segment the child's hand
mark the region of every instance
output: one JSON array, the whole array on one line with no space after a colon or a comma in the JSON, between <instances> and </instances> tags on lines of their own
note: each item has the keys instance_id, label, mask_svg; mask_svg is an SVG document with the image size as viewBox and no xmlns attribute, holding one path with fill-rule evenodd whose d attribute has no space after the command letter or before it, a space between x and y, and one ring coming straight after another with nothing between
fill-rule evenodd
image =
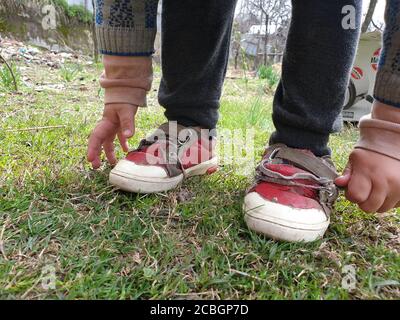
<instances>
[{"instance_id":1,"label":"child's hand","mask_svg":"<svg viewBox=\"0 0 400 320\"><path fill-rule=\"evenodd\" d=\"M104 109L102 120L97 125L90 136L88 145L87 158L89 162L91 162L93 168L96 169L100 167L101 163L100 156L103 149L110 164L116 164L117 160L115 156L114 147L114 141L117 135L122 148L127 153L129 148L128 146L127 139L133 136L135 128L134 125L134 120L138 107L130 104L107 104Z\"/></svg>"},{"instance_id":2,"label":"child's hand","mask_svg":"<svg viewBox=\"0 0 400 320\"><path fill-rule=\"evenodd\" d=\"M378 153L362 149L354 149L350 156L348 164L342 176L336 179L335 183L340 187L346 187L346 198L350 201L357 204L364 212L385 212L393 208L400 206L400 161Z\"/></svg>"}]
</instances>

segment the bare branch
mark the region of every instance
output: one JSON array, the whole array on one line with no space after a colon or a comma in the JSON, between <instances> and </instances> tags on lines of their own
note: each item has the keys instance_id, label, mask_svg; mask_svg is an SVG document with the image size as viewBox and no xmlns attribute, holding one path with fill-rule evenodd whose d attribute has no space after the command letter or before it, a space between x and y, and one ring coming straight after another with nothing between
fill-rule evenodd
<instances>
[{"instance_id":1,"label":"bare branch","mask_svg":"<svg viewBox=\"0 0 400 320\"><path fill-rule=\"evenodd\" d=\"M368 11L366 15L365 19L363 23L361 32L364 33L368 31L368 28L372 21L372 20L378 0L371 0L369 6Z\"/></svg>"}]
</instances>

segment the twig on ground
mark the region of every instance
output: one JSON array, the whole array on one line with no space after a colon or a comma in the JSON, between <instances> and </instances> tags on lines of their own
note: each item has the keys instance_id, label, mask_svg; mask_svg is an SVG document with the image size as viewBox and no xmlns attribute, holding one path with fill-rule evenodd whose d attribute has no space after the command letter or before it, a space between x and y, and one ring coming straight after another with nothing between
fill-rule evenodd
<instances>
[{"instance_id":1,"label":"twig on ground","mask_svg":"<svg viewBox=\"0 0 400 320\"><path fill-rule=\"evenodd\" d=\"M38 284L41 280L40 276L34 283L21 297L23 299L25 299L29 294Z\"/></svg>"},{"instance_id":2,"label":"twig on ground","mask_svg":"<svg viewBox=\"0 0 400 320\"><path fill-rule=\"evenodd\" d=\"M193 296L208 295L214 293L211 291L207 291L203 292L199 292L185 293L176 293L175 296L184 296L182 297L189 296Z\"/></svg>"},{"instance_id":3,"label":"twig on ground","mask_svg":"<svg viewBox=\"0 0 400 320\"><path fill-rule=\"evenodd\" d=\"M64 128L67 126L65 125L58 125L56 126L51 126L33 127L29 128L13 129L9 129L3 130L6 132L13 132L30 131L42 130L55 129Z\"/></svg>"},{"instance_id":4,"label":"twig on ground","mask_svg":"<svg viewBox=\"0 0 400 320\"><path fill-rule=\"evenodd\" d=\"M3 237L6 226L6 225L5 223L1 231L0 236L0 251L3 256L3 257L7 262L8 260L8 259L5 252L4 247Z\"/></svg>"},{"instance_id":5,"label":"twig on ground","mask_svg":"<svg viewBox=\"0 0 400 320\"><path fill-rule=\"evenodd\" d=\"M248 274L248 273L233 269L230 269L229 271L234 274L242 275L243 276L248 277L255 280L262 281L264 282L265 280L255 276Z\"/></svg>"}]
</instances>

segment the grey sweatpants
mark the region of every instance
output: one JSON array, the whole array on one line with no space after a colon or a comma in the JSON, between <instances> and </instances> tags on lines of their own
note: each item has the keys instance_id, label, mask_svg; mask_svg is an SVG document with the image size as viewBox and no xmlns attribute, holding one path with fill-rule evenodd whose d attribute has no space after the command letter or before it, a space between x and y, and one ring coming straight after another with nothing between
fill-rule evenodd
<instances>
[{"instance_id":1,"label":"grey sweatpants","mask_svg":"<svg viewBox=\"0 0 400 320\"><path fill-rule=\"evenodd\" d=\"M311 149L317 156L329 153L327 145L330 133L338 131L341 126L340 115L352 65L356 50L361 16L361 0L340 0L332 1L310 0L293 0L293 15L282 66L282 78L274 98L273 119L276 129L271 138L270 143L282 142L292 147ZM169 120L175 120L185 125L198 125L211 128L217 125L219 100L228 57L228 46L235 2L227 0L189 1L171 1L165 0L163 9L162 60L163 77L159 92L159 101L166 109L166 115ZM342 10L345 5L353 5L356 13L355 29L342 29Z\"/></svg>"}]
</instances>

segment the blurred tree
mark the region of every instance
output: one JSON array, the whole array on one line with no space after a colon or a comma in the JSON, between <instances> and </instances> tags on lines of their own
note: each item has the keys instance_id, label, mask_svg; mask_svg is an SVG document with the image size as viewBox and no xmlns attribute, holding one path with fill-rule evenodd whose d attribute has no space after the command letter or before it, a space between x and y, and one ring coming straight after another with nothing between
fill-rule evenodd
<instances>
[{"instance_id":1,"label":"blurred tree","mask_svg":"<svg viewBox=\"0 0 400 320\"><path fill-rule=\"evenodd\" d=\"M371 0L369 4L368 10L363 23L361 31L362 33L366 33L367 32L370 25L373 21L373 17L377 4L378 0Z\"/></svg>"},{"instance_id":2,"label":"blurred tree","mask_svg":"<svg viewBox=\"0 0 400 320\"><path fill-rule=\"evenodd\" d=\"M261 30L263 33L264 37L262 45L264 47L262 51L263 55L264 65L267 64L269 36L271 31L271 27L272 25L275 33L283 30L284 29L279 27L288 25L291 15L291 5L289 0L246 0L243 2L247 3L247 8L251 13L255 14L259 14L262 27Z\"/></svg>"}]
</instances>

